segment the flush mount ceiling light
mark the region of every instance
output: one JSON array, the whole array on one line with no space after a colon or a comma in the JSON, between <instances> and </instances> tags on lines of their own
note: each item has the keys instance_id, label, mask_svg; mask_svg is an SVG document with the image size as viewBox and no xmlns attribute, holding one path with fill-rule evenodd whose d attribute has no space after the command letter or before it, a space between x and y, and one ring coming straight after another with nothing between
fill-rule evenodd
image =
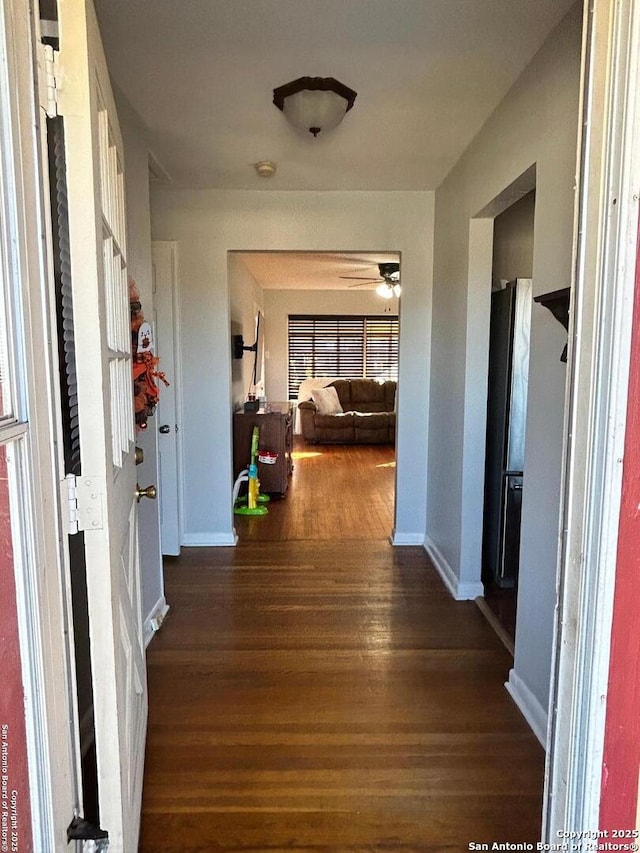
<instances>
[{"instance_id":1,"label":"flush mount ceiling light","mask_svg":"<svg viewBox=\"0 0 640 853\"><path fill-rule=\"evenodd\" d=\"M291 124L298 129L310 132L315 138L319 133L335 128L354 104L358 93L333 78L303 77L277 88L273 92L273 103L280 109Z\"/></svg>"}]
</instances>

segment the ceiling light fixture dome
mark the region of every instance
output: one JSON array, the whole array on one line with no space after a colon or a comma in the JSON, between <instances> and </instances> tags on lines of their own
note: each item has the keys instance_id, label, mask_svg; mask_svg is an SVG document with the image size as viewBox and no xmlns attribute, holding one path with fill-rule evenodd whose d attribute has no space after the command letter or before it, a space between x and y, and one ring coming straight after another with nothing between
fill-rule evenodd
<instances>
[{"instance_id":1,"label":"ceiling light fixture dome","mask_svg":"<svg viewBox=\"0 0 640 853\"><path fill-rule=\"evenodd\" d=\"M311 133L315 138L319 133L335 128L343 119L347 111L351 109L357 96L356 92L333 78L303 77L273 90L273 102L284 114L287 119L294 127Z\"/></svg>"}]
</instances>

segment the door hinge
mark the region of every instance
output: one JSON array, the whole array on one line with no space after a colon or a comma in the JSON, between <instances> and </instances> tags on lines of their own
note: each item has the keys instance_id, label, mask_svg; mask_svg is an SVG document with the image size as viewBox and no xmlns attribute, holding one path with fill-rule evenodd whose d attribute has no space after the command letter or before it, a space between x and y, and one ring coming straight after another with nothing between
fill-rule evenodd
<instances>
[{"instance_id":1,"label":"door hinge","mask_svg":"<svg viewBox=\"0 0 640 853\"><path fill-rule=\"evenodd\" d=\"M51 46L39 42L38 47L38 84L40 106L46 113L48 117L53 118L59 115L58 108L59 52Z\"/></svg>"},{"instance_id":2,"label":"door hinge","mask_svg":"<svg viewBox=\"0 0 640 853\"><path fill-rule=\"evenodd\" d=\"M67 519L67 530L70 536L80 531L99 530L103 529L103 501L104 489L101 484L100 478L69 474L65 476Z\"/></svg>"},{"instance_id":3,"label":"door hinge","mask_svg":"<svg viewBox=\"0 0 640 853\"><path fill-rule=\"evenodd\" d=\"M68 534L73 535L79 532L77 492L76 483L76 475L72 474L68 474L63 482L66 490L66 498L63 502L66 509L66 525Z\"/></svg>"}]
</instances>

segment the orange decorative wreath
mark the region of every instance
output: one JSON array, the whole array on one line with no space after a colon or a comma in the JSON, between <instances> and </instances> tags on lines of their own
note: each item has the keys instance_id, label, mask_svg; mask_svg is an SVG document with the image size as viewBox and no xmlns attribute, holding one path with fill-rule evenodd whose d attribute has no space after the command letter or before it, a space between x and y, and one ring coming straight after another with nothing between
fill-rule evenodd
<instances>
[{"instance_id":1,"label":"orange decorative wreath","mask_svg":"<svg viewBox=\"0 0 640 853\"><path fill-rule=\"evenodd\" d=\"M147 418L153 415L158 402L159 394L158 380L166 386L170 384L162 371L158 370L160 359L153 353L153 334L150 324L144 320L139 291L133 279L129 277L129 287L132 345L132 362L134 402L136 429L143 430L147 428Z\"/></svg>"}]
</instances>

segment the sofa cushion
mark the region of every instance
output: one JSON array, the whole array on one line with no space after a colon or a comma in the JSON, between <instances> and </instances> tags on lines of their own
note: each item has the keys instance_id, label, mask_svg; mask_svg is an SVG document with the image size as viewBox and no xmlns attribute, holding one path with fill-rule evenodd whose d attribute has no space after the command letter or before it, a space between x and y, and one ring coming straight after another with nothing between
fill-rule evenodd
<instances>
[{"instance_id":1,"label":"sofa cushion","mask_svg":"<svg viewBox=\"0 0 640 853\"><path fill-rule=\"evenodd\" d=\"M357 429L387 429L389 424L389 414L385 412L383 413L370 413L354 412L354 424Z\"/></svg>"},{"instance_id":2,"label":"sofa cushion","mask_svg":"<svg viewBox=\"0 0 640 853\"><path fill-rule=\"evenodd\" d=\"M351 398L350 409L354 411L365 412L383 412L388 411L387 404L385 400L385 396L384 385L375 380L369 380L355 379L351 381Z\"/></svg>"},{"instance_id":3,"label":"sofa cushion","mask_svg":"<svg viewBox=\"0 0 640 853\"><path fill-rule=\"evenodd\" d=\"M329 428L333 430L340 430L353 429L354 421L354 413L349 412L345 413L340 413L333 415L324 415L317 412L314 419L316 430L320 430Z\"/></svg>"},{"instance_id":4,"label":"sofa cushion","mask_svg":"<svg viewBox=\"0 0 640 853\"><path fill-rule=\"evenodd\" d=\"M389 425L390 415L387 413L354 413L354 428L355 442L363 444L375 444L387 442L389 438Z\"/></svg>"},{"instance_id":5,"label":"sofa cushion","mask_svg":"<svg viewBox=\"0 0 640 853\"><path fill-rule=\"evenodd\" d=\"M397 384L395 381L389 380L384 383L383 387L385 403L385 411L392 412L396 412L396 396Z\"/></svg>"},{"instance_id":6,"label":"sofa cushion","mask_svg":"<svg viewBox=\"0 0 640 853\"><path fill-rule=\"evenodd\" d=\"M352 380L336 379L331 383L331 387L334 387L337 392L343 411L348 411L352 410L351 399L352 401L351 388Z\"/></svg>"},{"instance_id":7,"label":"sofa cushion","mask_svg":"<svg viewBox=\"0 0 640 853\"><path fill-rule=\"evenodd\" d=\"M376 381L363 379L355 379L351 381L351 397L352 403L355 402L367 404L371 403L384 404L384 394L383 385Z\"/></svg>"},{"instance_id":8,"label":"sofa cushion","mask_svg":"<svg viewBox=\"0 0 640 853\"><path fill-rule=\"evenodd\" d=\"M316 414L314 417L315 437L315 441L323 443L352 443L355 441L354 420L354 414L349 412L335 415L324 415Z\"/></svg>"},{"instance_id":9,"label":"sofa cushion","mask_svg":"<svg viewBox=\"0 0 640 853\"><path fill-rule=\"evenodd\" d=\"M311 394L313 402L315 403L319 415L334 415L344 412L342 407L335 387L329 386L325 388L314 389Z\"/></svg>"}]
</instances>

